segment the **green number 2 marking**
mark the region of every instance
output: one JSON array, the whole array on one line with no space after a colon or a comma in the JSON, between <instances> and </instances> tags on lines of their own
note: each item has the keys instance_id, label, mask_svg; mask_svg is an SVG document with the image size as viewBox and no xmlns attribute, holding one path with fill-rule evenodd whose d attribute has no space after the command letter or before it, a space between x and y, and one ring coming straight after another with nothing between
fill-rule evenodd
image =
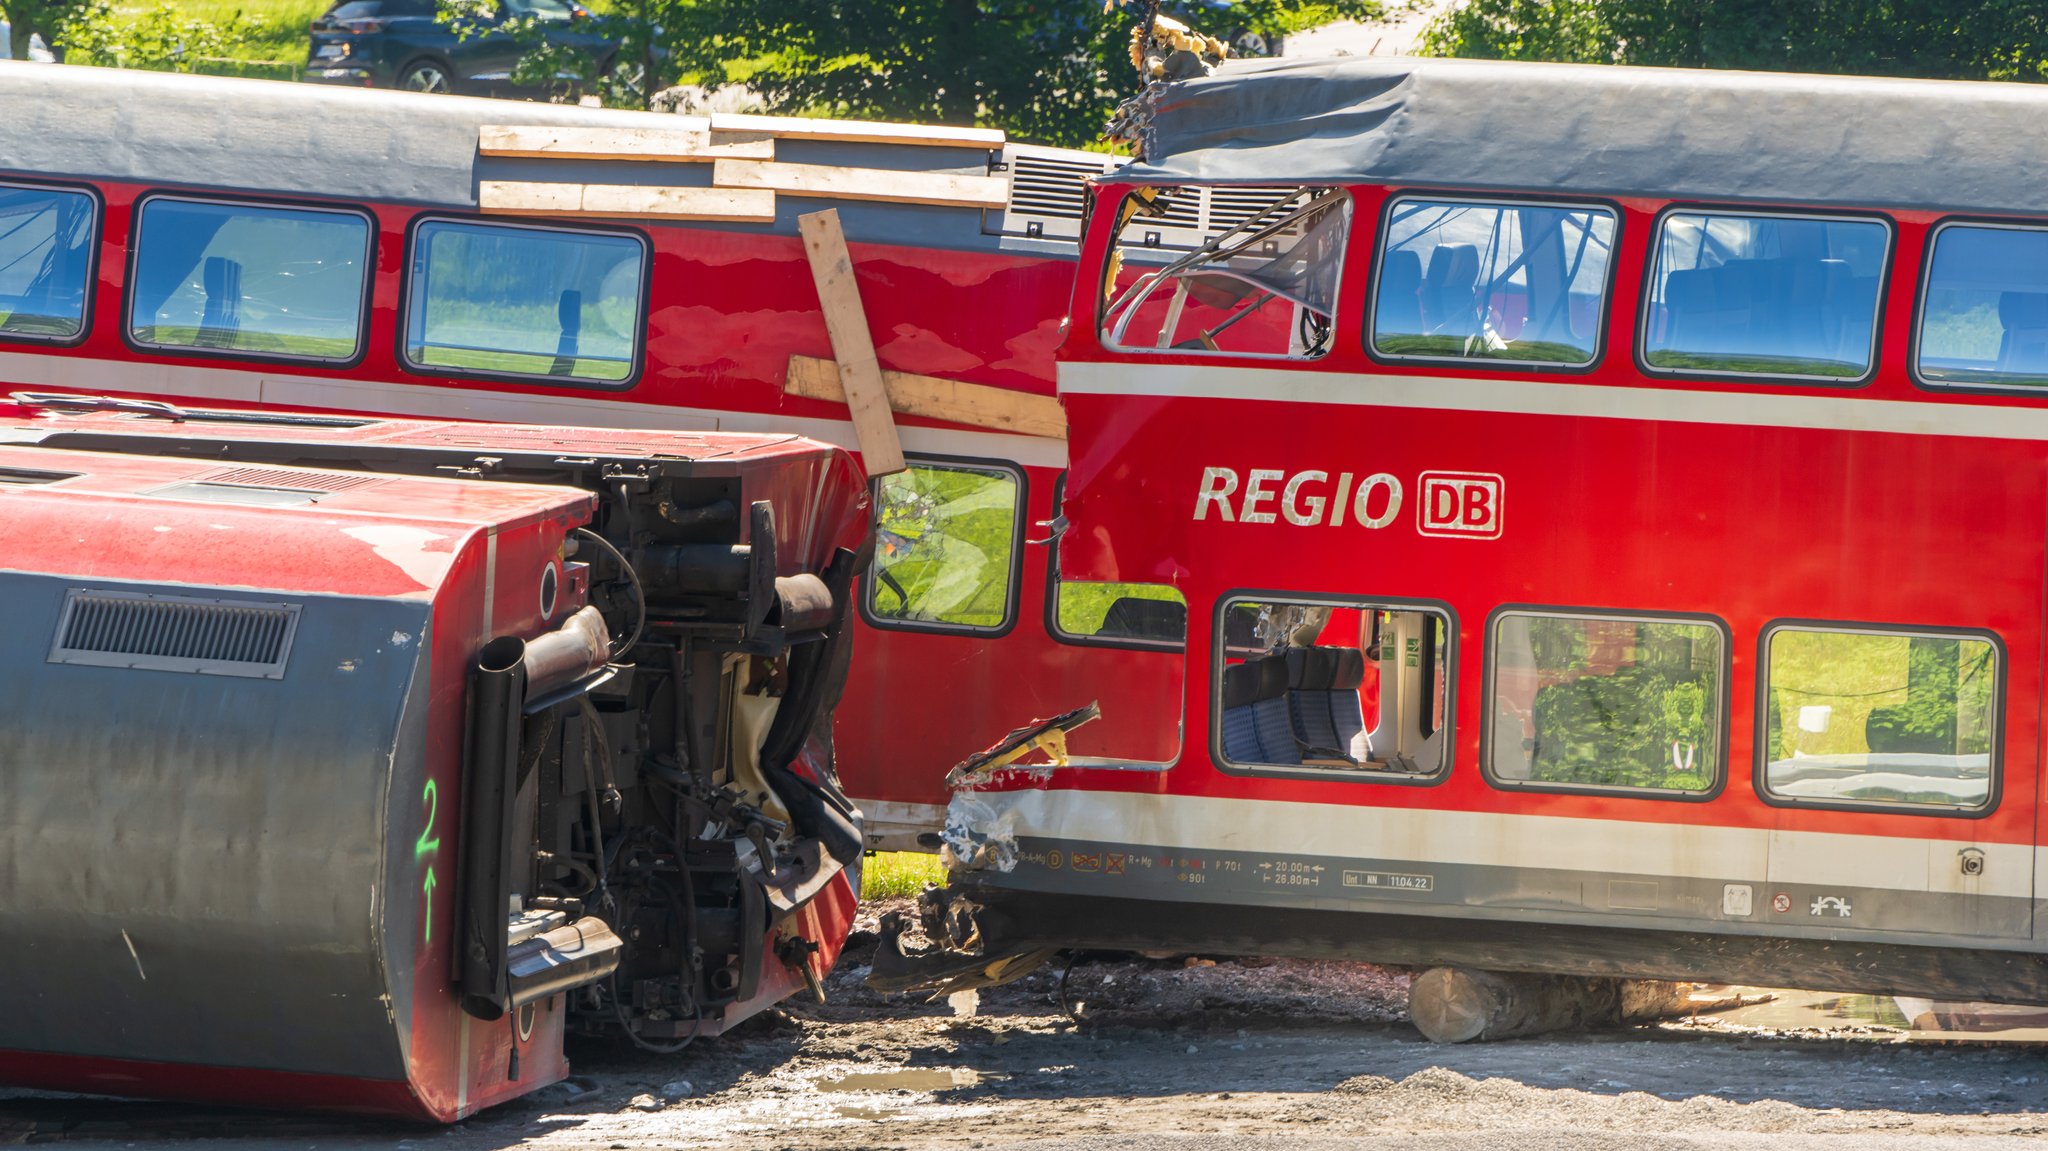
<instances>
[{"instance_id":1,"label":"green number 2 marking","mask_svg":"<svg viewBox=\"0 0 2048 1151\"><path fill-rule=\"evenodd\" d=\"M422 802L427 808L425 826L415 844L415 861L429 859L438 854L440 839L433 834L438 808L438 793L435 781L430 779L425 782L422 794ZM422 887L426 907L424 943L431 943L432 911L432 893L437 884L434 869L430 861L425 870Z\"/></svg>"}]
</instances>

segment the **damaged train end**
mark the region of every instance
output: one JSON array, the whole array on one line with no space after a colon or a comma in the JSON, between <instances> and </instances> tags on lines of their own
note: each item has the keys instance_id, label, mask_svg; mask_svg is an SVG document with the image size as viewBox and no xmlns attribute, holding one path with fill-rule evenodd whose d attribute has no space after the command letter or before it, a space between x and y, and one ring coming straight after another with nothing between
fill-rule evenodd
<instances>
[{"instance_id":1,"label":"damaged train end","mask_svg":"<svg viewBox=\"0 0 2048 1151\"><path fill-rule=\"evenodd\" d=\"M841 450L796 437L605 431L175 409L130 400L0 400L0 588L13 641L0 654L0 797L8 862L0 869L1 981L22 991L0 1022L0 1083L58 1090L455 1120L565 1077L564 1035L612 1032L662 1052L714 1035L792 994L817 989L852 925L861 859L861 818L836 784L829 722L847 671L849 585L865 556L869 501L859 469Z\"/></svg>"}]
</instances>

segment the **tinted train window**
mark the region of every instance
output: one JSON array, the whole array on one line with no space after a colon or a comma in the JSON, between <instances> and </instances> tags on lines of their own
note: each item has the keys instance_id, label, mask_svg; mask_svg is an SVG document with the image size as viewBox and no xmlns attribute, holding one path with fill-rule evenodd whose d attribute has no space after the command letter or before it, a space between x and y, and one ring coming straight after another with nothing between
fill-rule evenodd
<instances>
[{"instance_id":1,"label":"tinted train window","mask_svg":"<svg viewBox=\"0 0 2048 1151\"><path fill-rule=\"evenodd\" d=\"M1599 343L1616 226L1614 214L1608 209L1404 199L1391 205L1375 281L1370 344L1381 356L1472 359L1563 365L1590 364Z\"/></svg>"},{"instance_id":2,"label":"tinted train window","mask_svg":"<svg viewBox=\"0 0 2048 1151\"><path fill-rule=\"evenodd\" d=\"M143 203L136 233L129 338L139 346L198 349L328 361L351 360L360 349L371 230L368 219L356 212L189 201L155 196Z\"/></svg>"},{"instance_id":3,"label":"tinted train window","mask_svg":"<svg viewBox=\"0 0 2048 1151\"><path fill-rule=\"evenodd\" d=\"M1350 211L1350 197L1328 188L1236 190L1225 210L1219 188L1145 188L1128 195L1119 209L1122 243L1106 267L1102 334L1106 343L1123 351L1227 354L1313 358L1328 351ZM1203 244L1195 251L1181 252L1146 241L1176 230L1187 216Z\"/></svg>"},{"instance_id":4,"label":"tinted train window","mask_svg":"<svg viewBox=\"0 0 2048 1151\"><path fill-rule=\"evenodd\" d=\"M1644 325L1643 357L1652 369L1719 374L1747 374L1853 380L1867 375L1874 359L1877 306L1890 235L1887 225L1875 221L1672 211L1661 221Z\"/></svg>"},{"instance_id":5,"label":"tinted train window","mask_svg":"<svg viewBox=\"0 0 2048 1151\"><path fill-rule=\"evenodd\" d=\"M913 463L904 471L876 480L876 551L863 599L872 622L995 631L1013 622L1019 539L1022 483L1018 474L1008 469Z\"/></svg>"},{"instance_id":6,"label":"tinted train window","mask_svg":"<svg viewBox=\"0 0 2048 1151\"><path fill-rule=\"evenodd\" d=\"M1489 686L1488 775L1497 785L1565 789L1624 789L1646 793L1703 793L1715 789L1723 771L1727 649L1721 627L1704 621L1503 611L1493 622Z\"/></svg>"},{"instance_id":7,"label":"tinted train window","mask_svg":"<svg viewBox=\"0 0 2048 1151\"><path fill-rule=\"evenodd\" d=\"M621 384L634 376L643 326L647 254L643 241L631 235L433 220L420 223L413 238L404 355L412 368L471 374L509 375Z\"/></svg>"},{"instance_id":8,"label":"tinted train window","mask_svg":"<svg viewBox=\"0 0 2048 1151\"><path fill-rule=\"evenodd\" d=\"M1214 689L1215 743L1226 766L1265 771L1326 773L1357 778L1436 778L1447 763L1449 698L1452 683L1450 631L1444 611L1418 606L1299 599L1227 602L1217 636L1219 672Z\"/></svg>"},{"instance_id":9,"label":"tinted train window","mask_svg":"<svg viewBox=\"0 0 2048 1151\"><path fill-rule=\"evenodd\" d=\"M87 295L92 269L95 201L85 193L0 185L0 335L67 341L83 335Z\"/></svg>"},{"instance_id":10,"label":"tinted train window","mask_svg":"<svg viewBox=\"0 0 2048 1151\"><path fill-rule=\"evenodd\" d=\"M1766 634L1762 789L1773 798L1795 803L1903 805L1934 809L1983 809L1991 803L2001 666L1997 647L1986 638L1779 626Z\"/></svg>"},{"instance_id":11,"label":"tinted train window","mask_svg":"<svg viewBox=\"0 0 2048 1151\"><path fill-rule=\"evenodd\" d=\"M1936 229L1928 262L1915 366L1919 379L1932 384L2038 387L2048 385L2048 231L2002 226L1949 224Z\"/></svg>"}]
</instances>

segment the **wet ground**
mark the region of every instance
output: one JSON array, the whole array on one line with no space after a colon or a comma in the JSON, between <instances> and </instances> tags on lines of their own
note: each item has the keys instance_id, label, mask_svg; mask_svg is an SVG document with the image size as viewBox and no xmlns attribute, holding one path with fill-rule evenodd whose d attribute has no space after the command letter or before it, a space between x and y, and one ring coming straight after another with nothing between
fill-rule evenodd
<instances>
[{"instance_id":1,"label":"wet ground","mask_svg":"<svg viewBox=\"0 0 2048 1151\"><path fill-rule=\"evenodd\" d=\"M0 1142L295 1151L306 1148L475 1151L499 1148L1017 1149L1021 1151L1231 1151L1444 1148L1915 1148L2038 1146L2048 1135L2048 1044L1958 1041L1955 1027L1985 1025L1952 1011L1941 1016L1946 1041L1915 1036L1905 1009L1889 998L1790 994L1739 1011L1625 1030L1453 1047L1428 1045L1401 1019L1405 977L1365 965L1094 956L1027 981L983 994L977 1007L883 999L860 986L865 955L857 950L830 983L828 1005L797 1005L725 1039L666 1059L604 1044L576 1049L577 1079L442 1131L141 1104L19 1095L0 1099Z\"/></svg>"}]
</instances>

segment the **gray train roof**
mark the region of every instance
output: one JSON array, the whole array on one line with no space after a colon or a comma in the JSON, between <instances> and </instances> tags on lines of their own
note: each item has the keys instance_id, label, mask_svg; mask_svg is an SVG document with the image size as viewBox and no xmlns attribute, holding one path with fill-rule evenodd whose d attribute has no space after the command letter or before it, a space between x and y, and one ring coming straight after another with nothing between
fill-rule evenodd
<instances>
[{"instance_id":1,"label":"gray train roof","mask_svg":"<svg viewBox=\"0 0 2048 1151\"><path fill-rule=\"evenodd\" d=\"M479 127L500 124L676 130L697 118L533 102L417 94L298 83L0 61L0 179L10 173L475 210L482 180L709 186L711 164L484 157L477 153ZM794 234L797 214L837 205L853 238L934 246L1071 253L1081 211L1081 180L1114 164L1110 157L1012 144L1002 150L1015 179L1012 208L986 224L978 210L779 197L776 223L681 225ZM778 140L776 159L790 162L981 176L989 173L989 149L972 146L895 145L822 140ZM1049 239L1023 239L1028 217Z\"/></svg>"},{"instance_id":2,"label":"gray train roof","mask_svg":"<svg viewBox=\"0 0 2048 1151\"><path fill-rule=\"evenodd\" d=\"M1146 163L1125 169L1129 178L1155 182L1274 183L1399 183L1466 188L2004 213L2048 213L2048 185L2040 161L2048 151L2048 87L2027 84L1933 81L1672 69L1401 58L1250 62L1167 87L1157 94Z\"/></svg>"}]
</instances>

